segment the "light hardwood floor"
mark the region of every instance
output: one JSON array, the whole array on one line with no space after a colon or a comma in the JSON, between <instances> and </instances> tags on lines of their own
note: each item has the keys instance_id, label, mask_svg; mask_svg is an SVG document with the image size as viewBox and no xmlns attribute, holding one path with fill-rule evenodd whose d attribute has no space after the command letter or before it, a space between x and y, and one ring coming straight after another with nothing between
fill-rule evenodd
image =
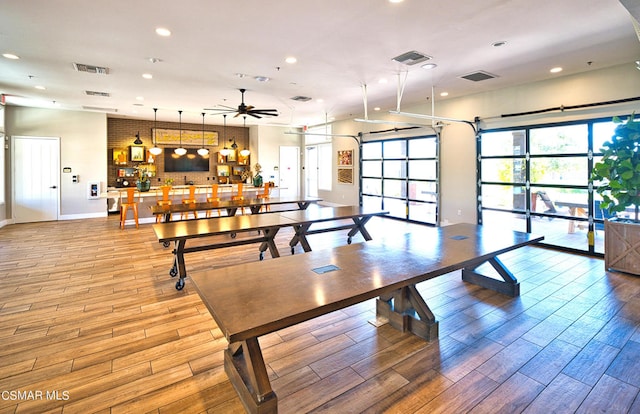
<instances>
[{"instance_id":1,"label":"light hardwood floor","mask_svg":"<svg viewBox=\"0 0 640 414\"><path fill-rule=\"evenodd\" d=\"M429 343L384 325L378 328L367 322L375 317L372 300L263 337L260 341L281 413L325 412L410 413L546 413L581 412L640 413L640 277L604 271L602 260L534 247L522 249L501 257L520 280L522 296L514 299L462 282L458 271L424 283L418 287L440 322L440 339ZM0 413L237 413L244 411L223 370L223 351L227 343L188 280L184 291L176 291L168 272L172 254L157 242L150 224L119 230L117 217L102 219L11 225L0 230ZM258 259L257 245L187 254L188 272ZM374 239L402 237L407 232L419 234L421 227L387 219L375 218L367 225ZM315 250L345 244L345 234L327 233L309 237ZM292 232L284 229L276 239L282 255L290 254L287 244Z\"/></svg>"}]
</instances>

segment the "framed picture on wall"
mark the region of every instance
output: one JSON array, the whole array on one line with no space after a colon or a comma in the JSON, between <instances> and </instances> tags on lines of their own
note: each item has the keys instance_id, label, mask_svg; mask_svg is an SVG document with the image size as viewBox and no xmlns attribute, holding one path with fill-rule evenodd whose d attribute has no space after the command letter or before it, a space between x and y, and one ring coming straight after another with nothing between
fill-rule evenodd
<instances>
[{"instance_id":1,"label":"framed picture on wall","mask_svg":"<svg viewBox=\"0 0 640 414\"><path fill-rule=\"evenodd\" d=\"M338 183L341 184L353 184L353 169L349 168L338 168Z\"/></svg>"},{"instance_id":2,"label":"framed picture on wall","mask_svg":"<svg viewBox=\"0 0 640 414\"><path fill-rule=\"evenodd\" d=\"M131 161L133 161L140 162L145 161L145 148L142 146L130 146L130 153Z\"/></svg>"},{"instance_id":3,"label":"framed picture on wall","mask_svg":"<svg viewBox=\"0 0 640 414\"><path fill-rule=\"evenodd\" d=\"M339 150L338 153L338 165L343 166L352 166L353 164L353 150Z\"/></svg>"}]
</instances>

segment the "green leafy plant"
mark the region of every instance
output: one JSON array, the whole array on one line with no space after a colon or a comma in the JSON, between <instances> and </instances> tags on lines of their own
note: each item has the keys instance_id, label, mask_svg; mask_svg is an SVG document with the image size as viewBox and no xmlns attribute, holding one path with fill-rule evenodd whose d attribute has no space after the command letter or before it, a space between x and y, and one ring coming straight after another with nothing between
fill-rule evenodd
<instances>
[{"instance_id":1,"label":"green leafy plant","mask_svg":"<svg viewBox=\"0 0 640 414\"><path fill-rule=\"evenodd\" d=\"M635 221L638 221L640 198L640 122L635 122L633 113L624 123L617 117L613 117L613 122L617 123L613 137L604 143L602 150L603 155L602 160L594 165L592 176L592 180L597 183L596 192L602 197L601 208L613 212L621 212L631 206L635 206Z\"/></svg>"}]
</instances>

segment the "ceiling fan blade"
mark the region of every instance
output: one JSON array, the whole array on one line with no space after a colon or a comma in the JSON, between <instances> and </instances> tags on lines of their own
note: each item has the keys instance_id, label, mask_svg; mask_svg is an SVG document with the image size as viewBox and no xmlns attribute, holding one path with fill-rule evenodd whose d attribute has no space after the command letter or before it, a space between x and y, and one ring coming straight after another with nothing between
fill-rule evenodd
<instances>
[{"instance_id":1,"label":"ceiling fan blade","mask_svg":"<svg viewBox=\"0 0 640 414\"><path fill-rule=\"evenodd\" d=\"M246 114L255 118L261 119L262 117L258 115L254 112L250 112Z\"/></svg>"}]
</instances>

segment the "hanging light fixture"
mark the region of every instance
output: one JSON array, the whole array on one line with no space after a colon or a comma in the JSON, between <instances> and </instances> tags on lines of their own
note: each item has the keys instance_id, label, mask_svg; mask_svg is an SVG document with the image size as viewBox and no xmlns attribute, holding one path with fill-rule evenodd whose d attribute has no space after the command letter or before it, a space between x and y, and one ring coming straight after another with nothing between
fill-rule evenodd
<instances>
[{"instance_id":1,"label":"hanging light fixture","mask_svg":"<svg viewBox=\"0 0 640 414\"><path fill-rule=\"evenodd\" d=\"M143 142L140 138L140 137L139 130L138 133L134 136L136 136L136 141L135 139L133 143L136 145L142 145L143 143Z\"/></svg>"},{"instance_id":2,"label":"hanging light fixture","mask_svg":"<svg viewBox=\"0 0 640 414\"><path fill-rule=\"evenodd\" d=\"M149 149L149 151L152 155L156 156L160 154L163 150L161 148L157 147L155 138L157 131L157 108L153 108L154 112L154 129L152 135L153 147Z\"/></svg>"},{"instance_id":3,"label":"hanging light fixture","mask_svg":"<svg viewBox=\"0 0 640 414\"><path fill-rule=\"evenodd\" d=\"M250 153L249 149L247 149L246 147L240 151L240 155L244 156L242 157L246 157L251 154ZM244 116L243 125L246 129L246 116Z\"/></svg>"},{"instance_id":4,"label":"hanging light fixture","mask_svg":"<svg viewBox=\"0 0 640 414\"><path fill-rule=\"evenodd\" d=\"M231 150L230 149L226 147L226 114L223 115L224 119L223 134L223 138L224 146L222 150L220 150L220 154L223 156L228 156L231 152Z\"/></svg>"},{"instance_id":5,"label":"hanging light fixture","mask_svg":"<svg viewBox=\"0 0 640 414\"><path fill-rule=\"evenodd\" d=\"M209 154L209 150L205 148L205 137L204 122L205 114L203 111L202 116L203 120L202 127L202 148L198 149L197 153L203 157Z\"/></svg>"},{"instance_id":6,"label":"hanging light fixture","mask_svg":"<svg viewBox=\"0 0 640 414\"><path fill-rule=\"evenodd\" d=\"M186 154L187 152L187 150L186 149L182 147L181 138L182 133L181 124L181 118L182 110L179 110L179 123L180 143L180 147L175 149L174 152L176 155L181 156Z\"/></svg>"}]
</instances>

